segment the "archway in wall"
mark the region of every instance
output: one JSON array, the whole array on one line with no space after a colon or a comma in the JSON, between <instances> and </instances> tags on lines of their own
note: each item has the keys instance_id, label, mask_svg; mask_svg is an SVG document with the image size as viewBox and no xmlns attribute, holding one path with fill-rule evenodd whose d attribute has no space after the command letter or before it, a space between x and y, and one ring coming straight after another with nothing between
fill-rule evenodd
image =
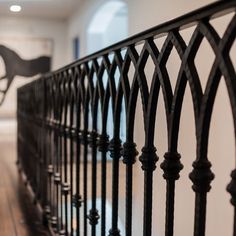
<instances>
[{"instance_id":1,"label":"archway in wall","mask_svg":"<svg viewBox=\"0 0 236 236\"><path fill-rule=\"evenodd\" d=\"M128 34L128 8L126 3L120 0L113 0L107 2L99 8L92 18L92 19L87 30L87 54L90 54L101 49L111 45L123 39L127 38ZM124 112L122 112L121 119L121 139L124 140L125 138L125 119ZM111 122L107 122L110 124L108 135L112 136L112 117L111 104L110 106L108 119L111 119ZM115 79L119 80L119 74L116 70ZM103 78L103 80L107 80L107 78ZM104 76L105 77L108 75L104 74ZM124 110L124 104L123 107Z\"/></svg>"},{"instance_id":2,"label":"archway in wall","mask_svg":"<svg viewBox=\"0 0 236 236\"><path fill-rule=\"evenodd\" d=\"M93 17L89 25L87 32L87 54L90 54L101 49L121 40L126 38L128 35L128 9L126 3L117 0L113 0L106 3L99 8Z\"/></svg>"}]
</instances>

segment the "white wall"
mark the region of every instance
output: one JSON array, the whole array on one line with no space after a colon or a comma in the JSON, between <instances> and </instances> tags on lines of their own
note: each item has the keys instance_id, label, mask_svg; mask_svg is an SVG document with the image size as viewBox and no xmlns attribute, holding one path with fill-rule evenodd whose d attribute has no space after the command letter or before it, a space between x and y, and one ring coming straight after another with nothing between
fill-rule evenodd
<instances>
[{"instance_id":1,"label":"white wall","mask_svg":"<svg viewBox=\"0 0 236 236\"><path fill-rule=\"evenodd\" d=\"M60 20L52 20L32 18L12 17L0 17L0 37L9 38L13 37L17 39L22 37L29 38L34 38L51 39L53 42L52 67L53 70L57 69L64 65L68 62L67 55L66 39L67 27L66 21ZM0 139L12 139L12 137L15 137L16 131L16 123L14 117L5 117L10 115L3 114L4 107L0 107L0 130L1 134ZM11 106L13 110L16 107L15 94ZM14 81L12 86L14 88ZM9 103L6 105L9 106ZM1 71L1 75L3 74ZM14 78L17 79L21 78Z\"/></svg>"},{"instance_id":2,"label":"white wall","mask_svg":"<svg viewBox=\"0 0 236 236\"><path fill-rule=\"evenodd\" d=\"M141 0L123 0L127 3L128 9L128 22L129 20L128 32L129 36L138 33L151 27L162 23L168 20L172 19L185 13L198 8L215 1L213 0L204 0L194 1L182 0L176 1L168 0L164 1L160 0L149 0L145 1ZM82 2L79 6L77 11L69 18L68 25L68 45L70 45L68 53L70 59L72 60L72 44L71 40L76 36L79 36L81 45L81 56L86 55L86 32L89 24L91 20L95 13L102 4L108 2L108 0L87 0Z\"/></svg>"},{"instance_id":3,"label":"white wall","mask_svg":"<svg viewBox=\"0 0 236 236\"><path fill-rule=\"evenodd\" d=\"M67 25L65 21L61 20L52 20L32 18L10 17L0 17L0 35L4 37L12 36L15 37L22 37L43 38L52 39L54 44L53 55L53 61L52 68L55 69L60 67L64 65L68 62L67 58L65 57L66 53L66 39Z\"/></svg>"},{"instance_id":4,"label":"white wall","mask_svg":"<svg viewBox=\"0 0 236 236\"><path fill-rule=\"evenodd\" d=\"M87 47L86 52L89 54L99 50L126 38L127 38L128 34L128 16L127 7L124 3L118 2L114 3L110 2L105 4L98 9L96 15L91 19L89 27L86 33L87 34L86 47Z\"/></svg>"}]
</instances>

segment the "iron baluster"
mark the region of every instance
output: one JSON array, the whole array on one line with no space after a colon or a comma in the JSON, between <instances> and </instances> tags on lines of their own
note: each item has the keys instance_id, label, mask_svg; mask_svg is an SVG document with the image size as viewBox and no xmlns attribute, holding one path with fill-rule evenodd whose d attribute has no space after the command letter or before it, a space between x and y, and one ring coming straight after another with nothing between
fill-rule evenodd
<instances>
[{"instance_id":1,"label":"iron baluster","mask_svg":"<svg viewBox=\"0 0 236 236\"><path fill-rule=\"evenodd\" d=\"M109 231L109 236L120 236L120 231L118 228L118 208L119 184L119 160L121 156L121 149L122 151L121 144L121 140L116 138L115 138L110 141L109 146L110 155L112 159L112 226L110 230Z\"/></svg>"},{"instance_id":2,"label":"iron baluster","mask_svg":"<svg viewBox=\"0 0 236 236\"><path fill-rule=\"evenodd\" d=\"M103 134L98 137L98 141L97 146L98 144L98 149L101 153L101 159L102 157L101 163L102 161L101 174L101 236L105 236L106 230L106 187L107 183L106 179L107 175L107 168L106 164L107 160L107 153L108 149L109 139L107 135L103 133Z\"/></svg>"}]
</instances>

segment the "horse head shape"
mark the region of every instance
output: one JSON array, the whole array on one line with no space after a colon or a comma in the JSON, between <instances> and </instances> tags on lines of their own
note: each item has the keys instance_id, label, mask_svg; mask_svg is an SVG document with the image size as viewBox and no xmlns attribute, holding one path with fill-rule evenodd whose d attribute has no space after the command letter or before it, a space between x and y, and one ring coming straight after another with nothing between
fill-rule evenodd
<instances>
[{"instance_id":1,"label":"horse head shape","mask_svg":"<svg viewBox=\"0 0 236 236\"><path fill-rule=\"evenodd\" d=\"M51 58L47 56L43 56L33 59L29 60L25 60L20 57L16 52L10 49L3 45L0 45L0 56L1 56L5 66L5 75L1 77L0 76L0 80L6 79L7 81L7 85L5 89L4 90L0 90L1 93L3 93L3 97L1 101L0 100L0 105L2 104L5 98L6 94L9 89L12 82L15 77L16 76L31 77L40 74L46 73L50 71L51 59Z\"/></svg>"}]
</instances>

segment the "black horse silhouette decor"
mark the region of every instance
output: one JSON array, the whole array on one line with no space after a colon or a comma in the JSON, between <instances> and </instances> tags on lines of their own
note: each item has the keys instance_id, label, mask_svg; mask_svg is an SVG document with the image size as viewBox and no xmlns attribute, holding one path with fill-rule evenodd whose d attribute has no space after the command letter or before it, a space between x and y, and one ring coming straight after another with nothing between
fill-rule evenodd
<instances>
[{"instance_id":1,"label":"black horse silhouette decor","mask_svg":"<svg viewBox=\"0 0 236 236\"><path fill-rule=\"evenodd\" d=\"M3 45L0 45L0 55L2 58L5 65L5 75L1 77L0 76L0 80L6 79L7 80L7 84L5 89L0 89L0 93L3 93L2 100L1 99L0 104L1 106L5 98L7 92L15 76L31 77L40 74L46 73L50 71L51 63L51 58L47 56L41 56L37 58L29 60L25 60L20 57L16 52Z\"/></svg>"}]
</instances>

